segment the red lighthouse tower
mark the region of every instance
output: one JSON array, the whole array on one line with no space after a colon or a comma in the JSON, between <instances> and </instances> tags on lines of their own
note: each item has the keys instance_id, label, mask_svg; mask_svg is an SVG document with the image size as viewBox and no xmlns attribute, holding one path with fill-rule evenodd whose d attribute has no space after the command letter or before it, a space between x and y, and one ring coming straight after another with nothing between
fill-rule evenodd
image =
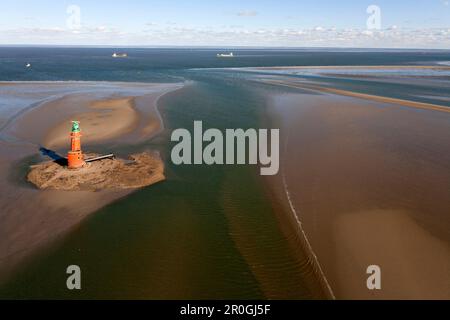
<instances>
[{"instance_id":1,"label":"red lighthouse tower","mask_svg":"<svg viewBox=\"0 0 450 320\"><path fill-rule=\"evenodd\" d=\"M72 121L71 144L71 149L68 153L68 169L77 169L83 167L85 164L84 157L81 148L81 136L80 125L79 127L80 121Z\"/></svg>"}]
</instances>

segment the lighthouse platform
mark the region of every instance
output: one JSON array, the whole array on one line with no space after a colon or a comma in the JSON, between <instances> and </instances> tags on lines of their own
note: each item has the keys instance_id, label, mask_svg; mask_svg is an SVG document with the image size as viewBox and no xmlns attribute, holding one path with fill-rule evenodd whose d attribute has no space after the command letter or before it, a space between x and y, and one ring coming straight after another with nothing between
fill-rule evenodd
<instances>
[{"instance_id":1,"label":"lighthouse platform","mask_svg":"<svg viewBox=\"0 0 450 320\"><path fill-rule=\"evenodd\" d=\"M55 161L49 161L36 165L32 166L30 171L27 177L28 181L32 183L40 189L47 189L71 191L97 191L105 189L135 189L151 185L165 180L164 171L164 165L158 154L143 153L132 155L129 160L111 158L105 158L94 161L87 162L83 167L75 170L70 170ZM100 157L97 154L86 154L86 158L93 159Z\"/></svg>"}]
</instances>

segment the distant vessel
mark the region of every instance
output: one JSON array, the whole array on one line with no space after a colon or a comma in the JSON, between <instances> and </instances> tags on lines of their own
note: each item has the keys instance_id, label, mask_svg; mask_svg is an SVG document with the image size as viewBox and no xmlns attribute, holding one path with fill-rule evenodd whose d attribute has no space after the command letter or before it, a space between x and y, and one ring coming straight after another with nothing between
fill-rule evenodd
<instances>
[{"instance_id":1,"label":"distant vessel","mask_svg":"<svg viewBox=\"0 0 450 320\"><path fill-rule=\"evenodd\" d=\"M112 56L114 58L124 58L128 57L128 54L126 53L113 53Z\"/></svg>"},{"instance_id":2,"label":"distant vessel","mask_svg":"<svg viewBox=\"0 0 450 320\"><path fill-rule=\"evenodd\" d=\"M220 58L233 58L234 56L233 52L232 52L228 54L224 53L217 54L217 57Z\"/></svg>"},{"instance_id":3,"label":"distant vessel","mask_svg":"<svg viewBox=\"0 0 450 320\"><path fill-rule=\"evenodd\" d=\"M26 68L31 68L32 65L29 63L27 63L26 66Z\"/></svg>"}]
</instances>

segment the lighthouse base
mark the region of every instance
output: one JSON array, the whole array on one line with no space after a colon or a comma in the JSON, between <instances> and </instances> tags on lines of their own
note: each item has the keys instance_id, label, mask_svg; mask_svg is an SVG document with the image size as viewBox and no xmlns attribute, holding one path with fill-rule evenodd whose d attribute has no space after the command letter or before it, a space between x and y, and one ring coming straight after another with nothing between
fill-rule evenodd
<instances>
[{"instance_id":1,"label":"lighthouse base","mask_svg":"<svg viewBox=\"0 0 450 320\"><path fill-rule=\"evenodd\" d=\"M161 181L165 180L164 171L164 164L158 154L144 152L144 153L132 155L129 160L117 159L105 159L87 163L81 170L68 170L64 167L53 161L48 161L31 167L31 169L27 177L28 181L34 184L40 189L48 189L70 191L97 191L105 189L136 189L151 185ZM99 156L96 154L87 154L87 158L93 158Z\"/></svg>"},{"instance_id":2,"label":"lighthouse base","mask_svg":"<svg viewBox=\"0 0 450 320\"><path fill-rule=\"evenodd\" d=\"M68 168L71 169L78 169L83 167L86 163L85 163L83 155L81 151L69 151L68 154Z\"/></svg>"}]
</instances>

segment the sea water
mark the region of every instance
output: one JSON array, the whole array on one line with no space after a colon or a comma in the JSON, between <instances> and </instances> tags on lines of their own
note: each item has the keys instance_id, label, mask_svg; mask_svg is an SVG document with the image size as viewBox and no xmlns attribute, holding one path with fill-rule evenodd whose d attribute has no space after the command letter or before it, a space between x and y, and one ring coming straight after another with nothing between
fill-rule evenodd
<instances>
[{"instance_id":1,"label":"sea water","mask_svg":"<svg viewBox=\"0 0 450 320\"><path fill-rule=\"evenodd\" d=\"M359 65L423 63L449 60L449 53L445 51L418 52L414 51L393 51L388 55L382 51L346 50L235 50L235 59L220 59L216 57L217 49L120 49L127 52L129 57L125 59L112 59L110 48L14 48L0 47L0 81L66 81L189 82L185 88L165 96L158 103L166 129L158 137L139 145L120 146L115 152L124 154L149 148L160 151L166 165L167 181L141 190L94 213L68 234L60 238L49 248L34 257L0 288L0 296L8 298L112 298L230 299L281 298L304 299L322 297L314 287L314 274L306 254L299 247L296 251L289 245L286 233L282 231L267 189L254 167L241 165L225 166L176 166L170 162L170 152L173 145L170 141L170 133L177 128L192 129L194 121L201 120L206 128L267 128L265 117L266 99L260 94L263 87L248 81L253 75L227 68L244 67L310 65ZM65 286L67 265L78 264L82 271L82 291L69 292ZM25 63L31 63L33 68L25 68Z\"/></svg>"}]
</instances>

